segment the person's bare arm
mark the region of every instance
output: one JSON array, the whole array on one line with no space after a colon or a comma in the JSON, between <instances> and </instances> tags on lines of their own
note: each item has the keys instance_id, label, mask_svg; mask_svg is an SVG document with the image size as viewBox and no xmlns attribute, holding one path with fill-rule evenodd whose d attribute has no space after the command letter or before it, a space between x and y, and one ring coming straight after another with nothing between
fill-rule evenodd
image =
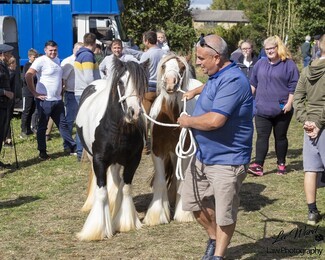
<instances>
[{"instance_id":1,"label":"person's bare arm","mask_svg":"<svg viewBox=\"0 0 325 260\"><path fill-rule=\"evenodd\" d=\"M28 89L30 90L34 97L39 99L44 100L46 99L46 95L38 94L40 93L36 92L36 88L34 82L34 76L36 75L37 71L31 68L29 68L25 75L25 78Z\"/></svg>"},{"instance_id":2,"label":"person's bare arm","mask_svg":"<svg viewBox=\"0 0 325 260\"><path fill-rule=\"evenodd\" d=\"M177 121L180 125L180 127L189 128L194 128L199 130L208 131L214 130L219 128L223 126L226 122L227 121L227 117L219 113L214 112L210 112L199 116L197 116L181 115L178 119Z\"/></svg>"}]
</instances>

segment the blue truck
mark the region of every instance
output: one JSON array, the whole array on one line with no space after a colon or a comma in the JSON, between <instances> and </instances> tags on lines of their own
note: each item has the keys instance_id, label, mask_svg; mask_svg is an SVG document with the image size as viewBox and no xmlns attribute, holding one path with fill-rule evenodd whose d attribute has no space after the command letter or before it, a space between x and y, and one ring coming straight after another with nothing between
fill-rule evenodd
<instances>
[{"instance_id":1,"label":"blue truck","mask_svg":"<svg viewBox=\"0 0 325 260\"><path fill-rule=\"evenodd\" d=\"M117 37L123 41L128 41L122 25L120 17L124 9L122 0L0 0L0 16L11 16L15 18L17 24L18 36L18 42L20 62L21 67L28 61L27 53L30 48L36 49L39 53L43 53L44 43L48 40L53 40L57 42L59 47L59 58L62 59L72 54L73 43L83 40L84 33L91 32L95 33L99 42L103 40L110 40Z\"/></svg>"}]
</instances>

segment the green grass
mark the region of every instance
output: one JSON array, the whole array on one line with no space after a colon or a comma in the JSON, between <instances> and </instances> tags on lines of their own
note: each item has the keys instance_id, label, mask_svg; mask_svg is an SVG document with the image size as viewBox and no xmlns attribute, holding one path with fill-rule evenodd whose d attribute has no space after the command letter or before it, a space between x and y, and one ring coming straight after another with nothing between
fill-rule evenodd
<instances>
[{"instance_id":1,"label":"green grass","mask_svg":"<svg viewBox=\"0 0 325 260\"><path fill-rule=\"evenodd\" d=\"M206 234L197 223L178 224L173 221L169 224L152 227L144 227L138 231L117 234L112 238L97 242L79 242L75 236L81 229L88 214L79 211L85 200L89 167L89 163L78 163L75 157L63 155L62 141L54 128L54 138L48 142L48 152L53 159L49 161L38 161L35 136L24 140L18 138L20 119L13 119L19 168L1 172L7 174L0 181L0 259L200 259L205 249ZM270 140L270 150L264 167L268 174L262 177L247 176L241 192L241 203L236 230L228 251L228 259L321 259L315 255L302 255L296 250L309 249L325 250L325 221L321 222L315 233L324 237L323 242L316 242L312 227L305 225L307 211L303 187L302 156L302 144L303 134L301 125L293 119L289 131L289 148L287 161L289 173L285 176L275 175L276 166L273 139ZM144 156L134 178L133 196L140 218L143 218L152 196L148 181L153 171L153 167L150 156ZM1 154L1 161L15 163L14 149L4 148ZM324 189L318 189L318 208L325 212ZM280 241L276 241L277 235L283 233ZM302 230L299 237L294 235L298 230ZM325 252L321 252L324 258Z\"/></svg>"}]
</instances>

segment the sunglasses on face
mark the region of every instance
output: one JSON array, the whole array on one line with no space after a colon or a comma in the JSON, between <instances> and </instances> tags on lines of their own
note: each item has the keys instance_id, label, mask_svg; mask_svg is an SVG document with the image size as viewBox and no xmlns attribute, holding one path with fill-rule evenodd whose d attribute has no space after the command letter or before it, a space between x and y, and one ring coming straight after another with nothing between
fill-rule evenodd
<instances>
[{"instance_id":1,"label":"sunglasses on face","mask_svg":"<svg viewBox=\"0 0 325 260\"><path fill-rule=\"evenodd\" d=\"M207 47L213 50L218 54L220 53L214 48L207 44L204 38L201 38L199 42L200 46L203 47Z\"/></svg>"}]
</instances>

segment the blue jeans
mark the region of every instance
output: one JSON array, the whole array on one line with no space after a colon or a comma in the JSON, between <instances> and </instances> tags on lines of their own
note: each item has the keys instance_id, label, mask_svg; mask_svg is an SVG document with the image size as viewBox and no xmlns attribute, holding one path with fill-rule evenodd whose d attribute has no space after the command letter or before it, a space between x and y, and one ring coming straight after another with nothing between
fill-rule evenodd
<instances>
[{"instance_id":1,"label":"blue jeans","mask_svg":"<svg viewBox=\"0 0 325 260\"><path fill-rule=\"evenodd\" d=\"M303 67L307 67L309 64L311 60L311 58L312 57L308 56L304 58L303 61Z\"/></svg>"},{"instance_id":2,"label":"blue jeans","mask_svg":"<svg viewBox=\"0 0 325 260\"><path fill-rule=\"evenodd\" d=\"M70 135L72 136L72 132L74 124L78 110L78 104L75 98L74 92L65 91L64 94L65 113L66 120L67 122ZM68 148L64 143L64 149Z\"/></svg>"},{"instance_id":3,"label":"blue jeans","mask_svg":"<svg viewBox=\"0 0 325 260\"><path fill-rule=\"evenodd\" d=\"M38 112L39 118L37 133L37 137L38 149L41 152L46 152L46 131L49 118L51 117L58 128L60 132L60 134L64 141L64 146L71 149L71 151L75 150L76 144L71 135L69 131L67 122L65 116L64 104L62 100L54 101L48 101L44 100L36 99L36 104Z\"/></svg>"},{"instance_id":4,"label":"blue jeans","mask_svg":"<svg viewBox=\"0 0 325 260\"><path fill-rule=\"evenodd\" d=\"M75 142L76 140L76 150L78 159L80 160L82 156L83 148L82 144L79 137L78 133L76 133ZM75 99L79 107L79 105L81 96L77 95L75 95Z\"/></svg>"}]
</instances>

